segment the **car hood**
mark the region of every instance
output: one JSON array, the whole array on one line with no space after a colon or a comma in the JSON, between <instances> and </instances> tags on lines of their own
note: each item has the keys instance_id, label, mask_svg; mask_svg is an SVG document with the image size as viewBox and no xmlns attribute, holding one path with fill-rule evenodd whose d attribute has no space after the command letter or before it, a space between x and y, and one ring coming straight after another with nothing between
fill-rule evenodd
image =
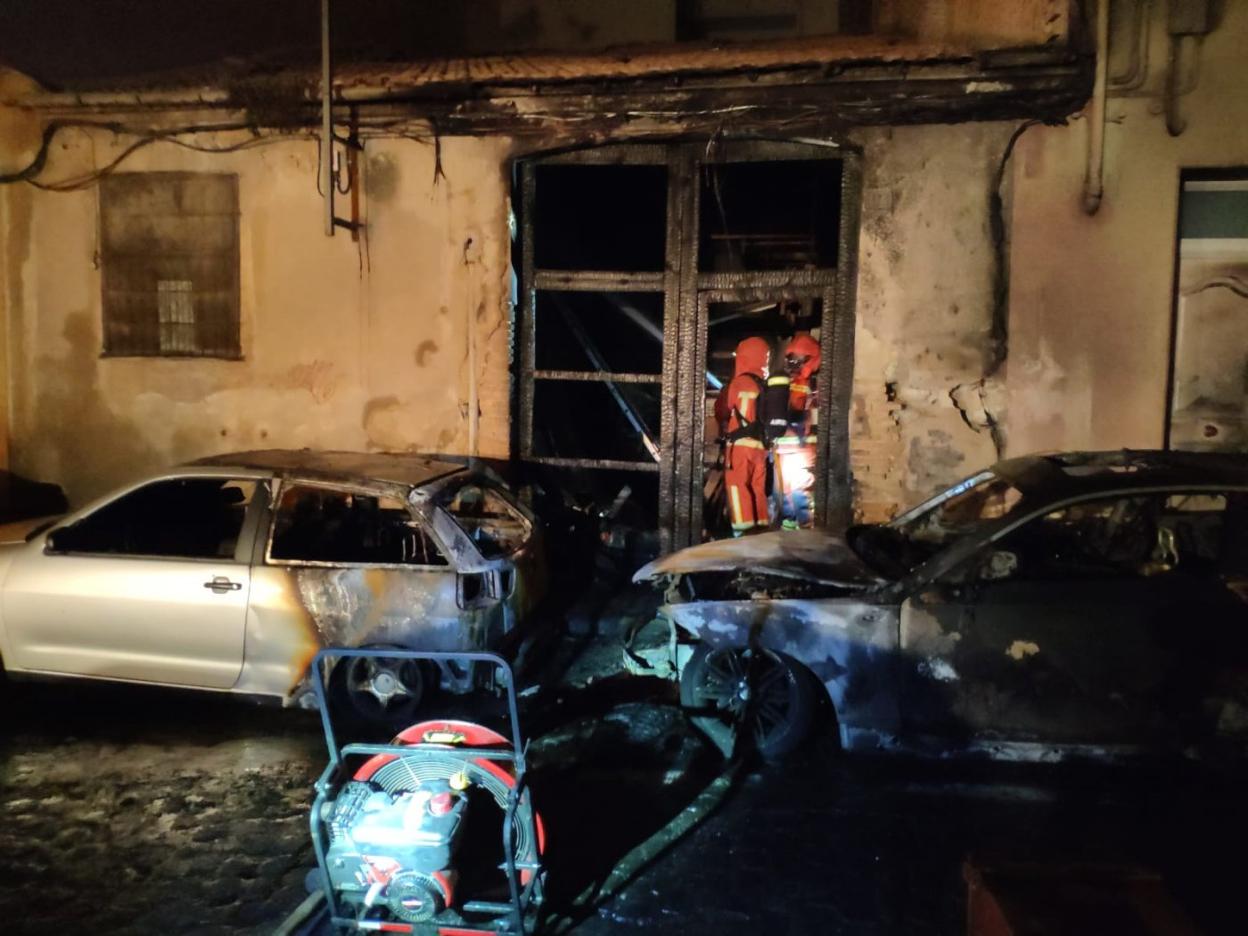
<instances>
[{"instance_id":1,"label":"car hood","mask_svg":"<svg viewBox=\"0 0 1248 936\"><path fill-rule=\"evenodd\" d=\"M847 544L843 536L819 530L779 531L706 543L681 550L648 563L635 573L633 582L653 580L668 576L710 572L750 571L756 573L803 580L840 587L864 587L881 584L885 581L864 564Z\"/></svg>"},{"instance_id":2,"label":"car hood","mask_svg":"<svg viewBox=\"0 0 1248 936\"><path fill-rule=\"evenodd\" d=\"M0 544L7 544L24 542L29 534L38 527L52 523L59 519L59 515L52 515L0 524Z\"/></svg>"}]
</instances>

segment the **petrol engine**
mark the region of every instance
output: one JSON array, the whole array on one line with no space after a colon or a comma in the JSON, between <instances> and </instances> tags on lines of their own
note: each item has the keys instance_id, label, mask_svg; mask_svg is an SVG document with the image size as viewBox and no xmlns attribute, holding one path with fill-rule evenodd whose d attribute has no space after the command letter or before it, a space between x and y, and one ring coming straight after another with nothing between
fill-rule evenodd
<instances>
[{"instance_id":1,"label":"petrol engine","mask_svg":"<svg viewBox=\"0 0 1248 936\"><path fill-rule=\"evenodd\" d=\"M462 836L468 803L466 775L456 774L447 779L427 779L390 793L372 781L353 780L344 786L331 806L327 822L329 841L326 862L331 884L344 904L355 905L360 911L383 906L393 918L410 923L427 922L452 904L456 878L455 853Z\"/></svg>"}]
</instances>

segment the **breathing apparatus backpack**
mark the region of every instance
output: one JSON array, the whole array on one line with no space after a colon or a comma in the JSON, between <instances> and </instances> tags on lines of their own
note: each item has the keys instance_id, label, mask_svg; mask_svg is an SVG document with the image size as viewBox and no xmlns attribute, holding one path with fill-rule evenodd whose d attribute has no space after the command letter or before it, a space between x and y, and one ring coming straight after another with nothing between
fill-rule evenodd
<instances>
[{"instance_id":1,"label":"breathing apparatus backpack","mask_svg":"<svg viewBox=\"0 0 1248 936\"><path fill-rule=\"evenodd\" d=\"M729 443L745 439L754 439L769 447L775 439L787 434L788 428L788 415L790 380L786 375L775 375L765 382L756 374L745 374L756 384L758 392L755 420L747 420L737 407L732 411L736 418L738 427L725 433L722 441Z\"/></svg>"}]
</instances>

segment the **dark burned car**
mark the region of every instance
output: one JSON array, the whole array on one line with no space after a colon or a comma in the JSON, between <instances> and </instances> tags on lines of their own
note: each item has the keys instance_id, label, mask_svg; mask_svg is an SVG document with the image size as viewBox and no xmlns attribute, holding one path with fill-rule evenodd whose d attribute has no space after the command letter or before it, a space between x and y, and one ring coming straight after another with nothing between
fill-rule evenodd
<instances>
[{"instance_id":1,"label":"dark burned car","mask_svg":"<svg viewBox=\"0 0 1248 936\"><path fill-rule=\"evenodd\" d=\"M532 644L532 609L546 588L543 546L535 518L488 472L463 464L417 456L299 451L259 451L213 457L160 473L100 499L63 519L0 527L0 655L9 674L121 680L276 697L288 704L313 704L308 667L322 646L392 646L431 651L495 650L514 660ZM430 689L467 692L482 675L460 666L367 659L346 660L330 676L330 687L360 715L386 722L408 722Z\"/></svg>"},{"instance_id":2,"label":"dark burned car","mask_svg":"<svg viewBox=\"0 0 1248 936\"><path fill-rule=\"evenodd\" d=\"M843 537L821 532L778 532L693 547L654 561L635 575L667 586L664 614L672 624L683 702L721 747L744 735L771 758L790 751L808 731L820 690L827 692L844 749L892 749L1046 760L1079 755L1104 758L1137 753L1242 754L1248 737L1248 456L1128 451L1026 457L1003 461L939 494L887 524L851 527Z\"/></svg>"}]
</instances>

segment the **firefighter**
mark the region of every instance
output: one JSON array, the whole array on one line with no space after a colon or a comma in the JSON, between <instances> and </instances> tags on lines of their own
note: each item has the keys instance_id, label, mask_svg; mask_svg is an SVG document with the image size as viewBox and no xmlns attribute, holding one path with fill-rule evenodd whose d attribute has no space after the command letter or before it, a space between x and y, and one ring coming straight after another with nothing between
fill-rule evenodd
<instances>
[{"instance_id":1,"label":"firefighter","mask_svg":"<svg viewBox=\"0 0 1248 936\"><path fill-rule=\"evenodd\" d=\"M790 379L789 409L791 421L799 424L804 435L808 430L807 417L813 407L813 380L819 369L821 361L821 353L819 344L809 333L798 333L785 346L785 367Z\"/></svg>"},{"instance_id":2,"label":"firefighter","mask_svg":"<svg viewBox=\"0 0 1248 936\"><path fill-rule=\"evenodd\" d=\"M814 394L814 381L821 363L820 345L809 333L799 333L789 340L784 349L785 367L790 379L788 406L789 431L781 438L776 439L775 457L780 491L782 526L787 529L810 527L813 522L813 489L815 461L816 406Z\"/></svg>"},{"instance_id":3,"label":"firefighter","mask_svg":"<svg viewBox=\"0 0 1248 936\"><path fill-rule=\"evenodd\" d=\"M735 536L762 531L769 526L766 486L767 466L767 449L765 429L759 409L768 371L770 347L762 337L749 337L740 342L735 351L734 376L717 398L715 404L715 415L725 446L725 480L730 523Z\"/></svg>"}]
</instances>

